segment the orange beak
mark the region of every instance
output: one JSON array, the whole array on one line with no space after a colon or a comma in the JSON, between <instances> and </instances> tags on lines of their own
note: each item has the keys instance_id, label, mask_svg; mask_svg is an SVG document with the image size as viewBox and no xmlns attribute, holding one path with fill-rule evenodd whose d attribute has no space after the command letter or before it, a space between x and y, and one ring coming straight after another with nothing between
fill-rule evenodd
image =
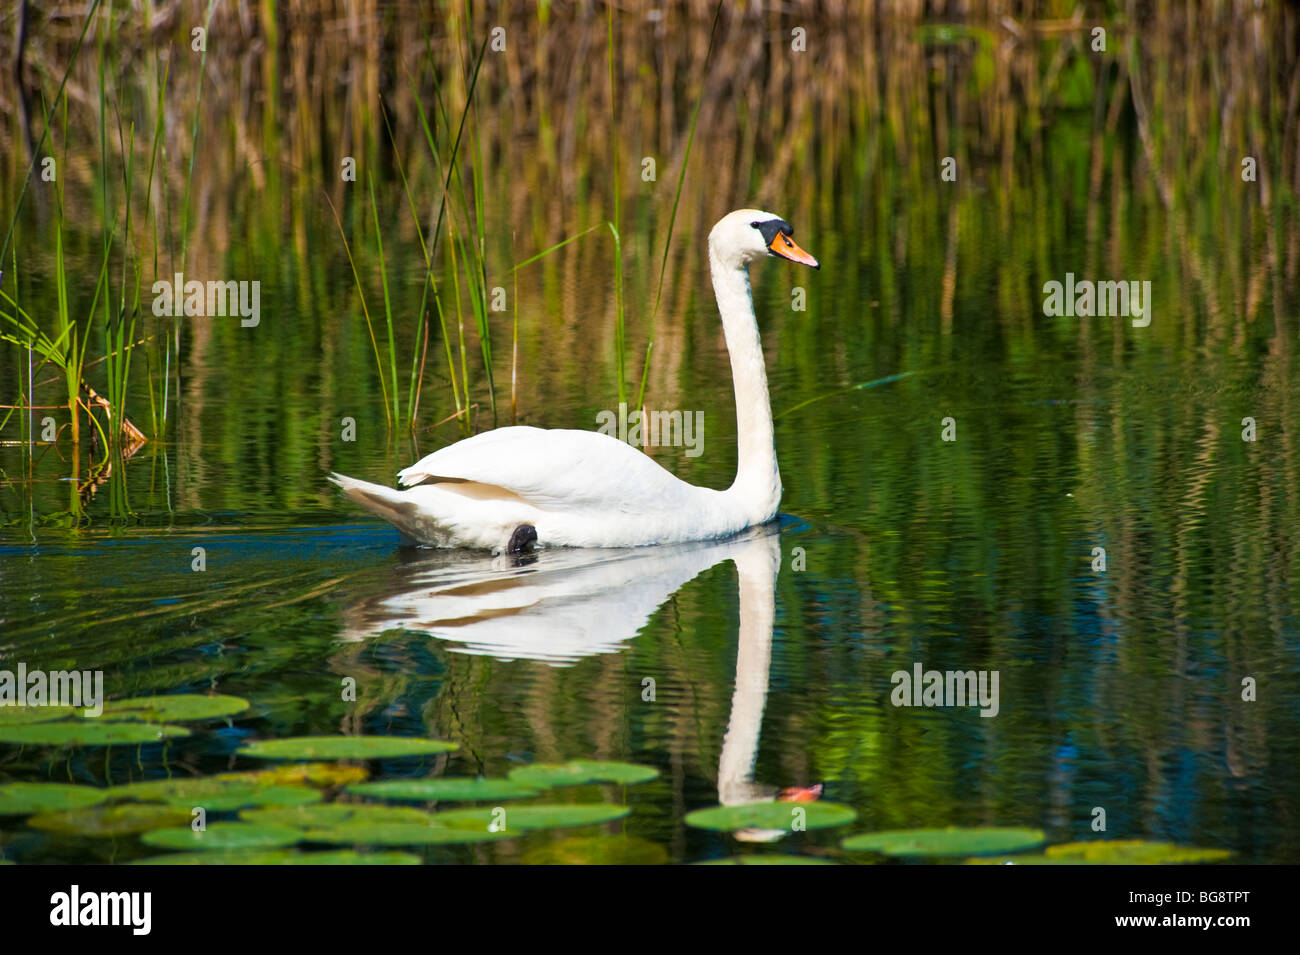
<instances>
[{"instance_id":1,"label":"orange beak","mask_svg":"<svg viewBox=\"0 0 1300 955\"><path fill-rule=\"evenodd\" d=\"M791 237L782 232L778 232L769 246L769 250L776 255L796 263L809 266L815 269L820 269L818 261L795 243Z\"/></svg>"}]
</instances>

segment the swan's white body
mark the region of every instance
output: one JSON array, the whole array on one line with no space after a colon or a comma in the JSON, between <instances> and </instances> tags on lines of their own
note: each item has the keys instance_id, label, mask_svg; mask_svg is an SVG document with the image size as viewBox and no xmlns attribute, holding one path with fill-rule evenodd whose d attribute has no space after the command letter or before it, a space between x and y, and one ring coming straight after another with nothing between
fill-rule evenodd
<instances>
[{"instance_id":1,"label":"swan's white body","mask_svg":"<svg viewBox=\"0 0 1300 955\"><path fill-rule=\"evenodd\" d=\"M742 209L719 220L709 236L710 268L732 366L738 422L738 470L732 486L723 492L684 483L640 451L610 435L592 431L504 427L469 438L430 454L398 475L403 491L335 474L330 477L357 503L398 527L408 538L426 545L504 549L519 525L532 525L539 546L624 547L720 538L769 521L776 515L782 489L776 457L765 365L752 303L747 265L756 258L774 253L815 267L817 262L789 241L789 224L766 212Z\"/></svg>"}]
</instances>

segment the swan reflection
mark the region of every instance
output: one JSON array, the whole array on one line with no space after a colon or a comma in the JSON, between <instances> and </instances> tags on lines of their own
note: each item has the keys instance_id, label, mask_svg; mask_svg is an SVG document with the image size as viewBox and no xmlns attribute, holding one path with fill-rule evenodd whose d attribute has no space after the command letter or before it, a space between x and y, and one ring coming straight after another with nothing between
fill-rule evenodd
<instances>
[{"instance_id":1,"label":"swan reflection","mask_svg":"<svg viewBox=\"0 0 1300 955\"><path fill-rule=\"evenodd\" d=\"M564 667L592 655L622 651L659 608L688 581L724 560L752 564L754 552L771 553L773 562L779 559L779 534L770 525L721 541L622 549L546 549L526 558L467 556L462 552L426 552L395 569L387 568L377 591L358 600L345 614L345 638L359 640L389 629L417 630L449 643L453 652L488 655L501 660L533 659Z\"/></svg>"},{"instance_id":2,"label":"swan reflection","mask_svg":"<svg viewBox=\"0 0 1300 955\"><path fill-rule=\"evenodd\" d=\"M509 557L473 557L447 552L423 555L399 567L374 594L364 597L346 612L346 636L358 640L391 628L419 631L448 642L453 652L487 655L503 661L529 659L564 667L591 655L619 652L645 627L651 616L687 582L726 559L736 565L739 590L739 629L734 690L718 768L718 803L726 806L774 800L778 787L755 784L753 776L769 682L776 582L781 556L779 531L771 524L722 541L617 550L543 550L527 563L517 564ZM785 833L753 830L736 834L741 838L767 840Z\"/></svg>"}]
</instances>

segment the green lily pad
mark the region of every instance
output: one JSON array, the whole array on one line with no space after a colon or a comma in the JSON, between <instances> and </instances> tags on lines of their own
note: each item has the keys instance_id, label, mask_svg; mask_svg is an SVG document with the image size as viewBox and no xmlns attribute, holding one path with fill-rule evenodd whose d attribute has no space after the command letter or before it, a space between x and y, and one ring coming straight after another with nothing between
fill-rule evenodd
<instances>
[{"instance_id":1,"label":"green lily pad","mask_svg":"<svg viewBox=\"0 0 1300 955\"><path fill-rule=\"evenodd\" d=\"M301 830L304 839L315 842L384 845L447 844L487 841L509 837L504 833L493 833L483 829L455 829L444 826L439 815L427 813L413 808L370 805L330 804L287 808L250 809L240 812L240 818L249 822L286 826Z\"/></svg>"},{"instance_id":2,"label":"green lily pad","mask_svg":"<svg viewBox=\"0 0 1300 955\"><path fill-rule=\"evenodd\" d=\"M379 806L367 804L356 805L332 803L328 804L288 807L245 809L238 814L241 820L254 823L287 826L300 829L324 829L352 823L375 825L432 825L435 815L412 808Z\"/></svg>"},{"instance_id":3,"label":"green lily pad","mask_svg":"<svg viewBox=\"0 0 1300 955\"><path fill-rule=\"evenodd\" d=\"M796 823L803 829L822 829L845 825L856 819L856 812L849 807L833 803L817 801L813 802L767 802L696 810L685 816L685 823L691 827L715 831L733 832L745 829L760 829L794 831Z\"/></svg>"},{"instance_id":4,"label":"green lily pad","mask_svg":"<svg viewBox=\"0 0 1300 955\"><path fill-rule=\"evenodd\" d=\"M1193 864L1223 861L1233 855L1230 850L1180 846L1169 843L1138 840L1100 840L1064 844L1047 847L1042 855L1018 856L1007 858L967 860L969 864L1059 865L1138 865Z\"/></svg>"},{"instance_id":5,"label":"green lily pad","mask_svg":"<svg viewBox=\"0 0 1300 955\"><path fill-rule=\"evenodd\" d=\"M91 837L104 837L145 832L149 830L178 826L190 823L191 815L188 811L169 806L126 804L113 806L102 806L37 815L30 818L27 823L35 828L60 834Z\"/></svg>"},{"instance_id":6,"label":"green lily pad","mask_svg":"<svg viewBox=\"0 0 1300 955\"><path fill-rule=\"evenodd\" d=\"M391 846L402 845L436 845L463 844L501 840L512 837L512 833L470 829L461 829L426 823L374 823L353 821L317 829L309 829L302 835L306 841L339 844L358 844Z\"/></svg>"},{"instance_id":7,"label":"green lily pad","mask_svg":"<svg viewBox=\"0 0 1300 955\"><path fill-rule=\"evenodd\" d=\"M320 802L324 796L324 792L305 786L272 786L268 787L255 787L245 790L234 790L210 796L197 803L192 803L180 796L169 797L163 800L170 805L187 807L200 806L210 812L225 812L247 807L282 807L308 805Z\"/></svg>"},{"instance_id":8,"label":"green lily pad","mask_svg":"<svg viewBox=\"0 0 1300 955\"><path fill-rule=\"evenodd\" d=\"M251 705L248 701L237 697L224 695L176 694L124 699L105 703L101 718L111 720L136 720L146 722L185 721L202 720L233 715L249 709Z\"/></svg>"},{"instance_id":9,"label":"green lily pad","mask_svg":"<svg viewBox=\"0 0 1300 955\"><path fill-rule=\"evenodd\" d=\"M328 788L363 781L368 775L366 768L318 762L279 766L261 770L217 774L214 778L223 781L249 783L261 786L275 785L292 786L308 785L317 788Z\"/></svg>"},{"instance_id":10,"label":"green lily pad","mask_svg":"<svg viewBox=\"0 0 1300 955\"><path fill-rule=\"evenodd\" d=\"M65 718L84 711L70 706L56 705L50 706L0 705L0 727L14 725L46 722Z\"/></svg>"},{"instance_id":11,"label":"green lily pad","mask_svg":"<svg viewBox=\"0 0 1300 955\"><path fill-rule=\"evenodd\" d=\"M666 865L669 861L668 851L661 845L639 837L602 835L596 836L566 838L532 848L523 854L520 862L531 865Z\"/></svg>"},{"instance_id":12,"label":"green lily pad","mask_svg":"<svg viewBox=\"0 0 1300 955\"><path fill-rule=\"evenodd\" d=\"M183 727L146 723L100 721L85 719L79 719L0 727L0 743L51 745L108 745L152 743L163 739L189 736L191 732Z\"/></svg>"},{"instance_id":13,"label":"green lily pad","mask_svg":"<svg viewBox=\"0 0 1300 955\"><path fill-rule=\"evenodd\" d=\"M842 848L852 851L872 851L891 856L909 857L932 856L971 856L1022 851L1042 844L1045 835L1041 830L1024 828L977 827L972 828L950 827L943 829L925 829L888 831L855 835L842 840Z\"/></svg>"},{"instance_id":14,"label":"green lily pad","mask_svg":"<svg viewBox=\"0 0 1300 955\"><path fill-rule=\"evenodd\" d=\"M0 815L23 815L89 807L106 801L109 791L86 786L52 783L25 783L19 782L0 785Z\"/></svg>"},{"instance_id":15,"label":"green lily pad","mask_svg":"<svg viewBox=\"0 0 1300 955\"><path fill-rule=\"evenodd\" d=\"M454 828L489 831L492 826L503 832L511 832L572 827L598 824L622 818L631 813L629 807L598 803L573 805L532 805L501 809L501 807L451 810L433 815L440 825Z\"/></svg>"},{"instance_id":16,"label":"green lily pad","mask_svg":"<svg viewBox=\"0 0 1300 955\"><path fill-rule=\"evenodd\" d=\"M587 773L593 781L623 784L634 784L653 780L659 776L659 771L653 767L614 761L573 760L568 764Z\"/></svg>"},{"instance_id":17,"label":"green lily pad","mask_svg":"<svg viewBox=\"0 0 1300 955\"><path fill-rule=\"evenodd\" d=\"M584 770L571 764L536 764L513 769L508 774L509 781L522 785L549 788L563 786L583 785L593 782L590 775Z\"/></svg>"},{"instance_id":18,"label":"green lily pad","mask_svg":"<svg viewBox=\"0 0 1300 955\"><path fill-rule=\"evenodd\" d=\"M290 827L239 822L217 822L198 832L191 827L160 829L147 832L141 837L143 842L154 847L183 850L228 851L242 849L270 849L286 847L299 842L303 836L301 830Z\"/></svg>"},{"instance_id":19,"label":"green lily pad","mask_svg":"<svg viewBox=\"0 0 1300 955\"><path fill-rule=\"evenodd\" d=\"M360 783L348 786L346 791L366 796L389 799L421 801L441 800L458 801L503 800L523 798L539 795L541 791L510 780L443 777L434 779L396 780Z\"/></svg>"},{"instance_id":20,"label":"green lily pad","mask_svg":"<svg viewBox=\"0 0 1300 955\"><path fill-rule=\"evenodd\" d=\"M249 782L216 777L195 778L139 782L115 788L109 791L111 798L144 802L161 802L184 808L201 807L209 812L220 812L255 806L293 806L316 803L324 797L320 790L304 786L257 785Z\"/></svg>"},{"instance_id":21,"label":"green lily pad","mask_svg":"<svg viewBox=\"0 0 1300 955\"><path fill-rule=\"evenodd\" d=\"M658 771L654 768L625 763L582 760L574 760L563 764L536 764L517 768L508 774L509 780L525 785L544 789L554 787L580 785L599 782L629 784L647 781L658 777Z\"/></svg>"},{"instance_id":22,"label":"green lily pad","mask_svg":"<svg viewBox=\"0 0 1300 955\"><path fill-rule=\"evenodd\" d=\"M437 740L406 737L365 736L359 737L302 737L251 742L240 749L243 755L272 759L370 759L412 756L454 751L458 748L457 744Z\"/></svg>"},{"instance_id":23,"label":"green lily pad","mask_svg":"<svg viewBox=\"0 0 1300 955\"><path fill-rule=\"evenodd\" d=\"M132 861L132 865L383 865L420 865L422 860L418 856L397 852L363 853L347 850L308 852L282 849L278 850L239 850L226 852L214 851L190 853L174 853Z\"/></svg>"},{"instance_id":24,"label":"green lily pad","mask_svg":"<svg viewBox=\"0 0 1300 955\"><path fill-rule=\"evenodd\" d=\"M1179 846L1175 844L1140 840L1114 840L1070 843L1048 847L1044 854L1050 858L1095 860L1108 864L1186 864L1223 861L1234 854L1229 850L1213 848Z\"/></svg>"},{"instance_id":25,"label":"green lily pad","mask_svg":"<svg viewBox=\"0 0 1300 955\"><path fill-rule=\"evenodd\" d=\"M697 862L693 865L837 865L838 863L828 860L805 856L783 855L748 855Z\"/></svg>"}]
</instances>

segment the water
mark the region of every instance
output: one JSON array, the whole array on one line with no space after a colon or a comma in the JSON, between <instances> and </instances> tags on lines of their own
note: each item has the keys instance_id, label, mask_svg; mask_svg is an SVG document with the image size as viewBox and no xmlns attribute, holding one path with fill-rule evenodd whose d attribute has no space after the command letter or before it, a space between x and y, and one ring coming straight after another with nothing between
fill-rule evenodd
<instances>
[{"instance_id":1,"label":"water","mask_svg":"<svg viewBox=\"0 0 1300 955\"><path fill-rule=\"evenodd\" d=\"M423 734L460 744L455 754L371 764L372 777L503 775L522 764L584 758L644 762L662 773L653 783L566 790L574 800L626 801L633 813L619 822L477 846L417 849L427 861L505 862L600 858L685 862L760 850L854 859L836 848L846 832L957 825L1038 826L1052 843L1092 839L1096 809L1105 809L1107 835L1232 849L1245 862L1300 862L1300 630L1295 532L1300 527L1294 197L1261 211L1224 210L1231 185L1183 194L1171 212L1141 171L1141 140L1128 112L1109 138L1102 196L1088 179L1092 113L1064 110L1009 160L962 154L974 182L943 194L928 158L879 142L888 102L843 127L830 120L801 168L838 170L810 185L797 169L770 173L764 203L795 224L800 243L823 262L817 274L771 260L753 272L785 490L779 522L736 540L629 552L544 551L526 560L399 548L396 531L363 515L324 481L331 469L378 481L457 435L449 392L440 334L433 339L417 443L387 429L373 354L329 208L291 212L313 251L273 243L254 211L234 202L220 214L233 239L200 222L194 242L217 276L262 279L263 321L256 330L229 319L186 320L164 434L96 483L65 441L28 462L18 446L0 447L0 667L103 669L108 697L213 691L247 697L253 710L163 746L57 749L0 745L0 781L111 782L259 767L236 751L244 741L312 734ZM609 242L577 242L519 274L519 423L595 429L597 411L618 408ZM656 319L647 404L705 413L704 454L653 448L658 461L691 482L724 488L735 471L735 420L726 355L702 257L711 219L752 199L746 189L719 196L688 176L664 306ZM687 811L814 783L860 815L854 826L756 846L684 825ZM636 389L673 185L629 197L623 245L633 312L625 374ZM600 220L599 206L551 220L560 197L513 203L506 158L488 174L490 231L507 264ZM1153 281L1152 322L1044 316L1041 287L1066 274ZM894 707L892 675L923 669L998 672L999 709ZM4 818L0 854L20 862L124 861L156 854L131 835L110 840L46 834ZM411 230L384 239L403 346L420 299L422 253ZM492 317L499 421L509 423L511 313ZM22 288L29 306L52 295L44 253L33 250ZM160 365L139 360L130 407L145 421ZM744 142L744 121L703 129L702 157ZM473 329L470 375L480 428L492 425ZM385 166L379 190L394 220L406 212L399 182ZM26 353L11 348L0 365L7 397L25 373ZM94 238L74 251L80 272L94 274ZM996 107L1024 120L1034 109L1013 97ZM793 286L806 289L807 311L791 309ZM580 141L585 176L601 161ZM356 441L342 441L343 417L356 420ZM382 316L376 278L367 302Z\"/></svg>"}]
</instances>

